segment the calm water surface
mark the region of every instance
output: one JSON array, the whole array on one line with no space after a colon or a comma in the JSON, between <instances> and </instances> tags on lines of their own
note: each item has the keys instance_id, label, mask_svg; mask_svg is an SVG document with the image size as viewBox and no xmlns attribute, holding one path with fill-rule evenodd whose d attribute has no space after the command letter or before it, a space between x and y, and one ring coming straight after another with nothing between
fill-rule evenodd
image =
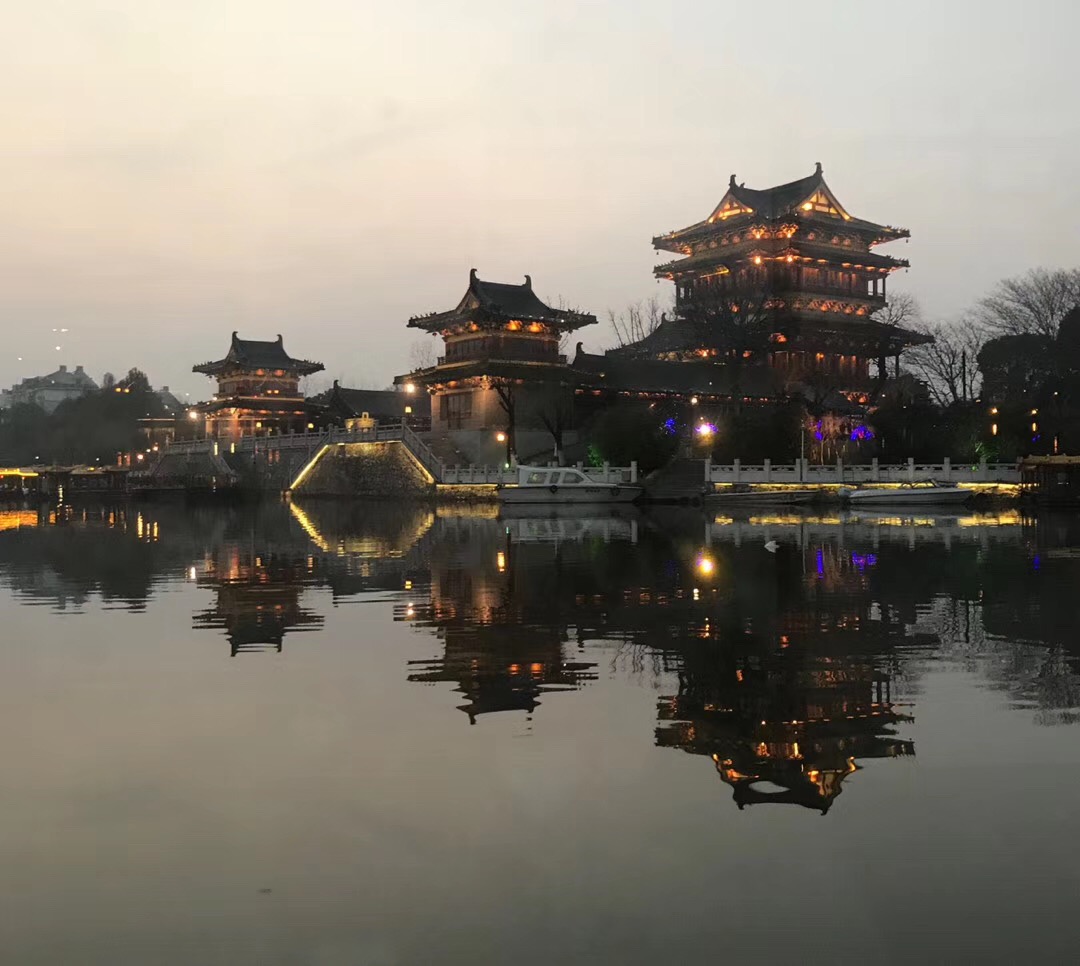
<instances>
[{"instance_id":1,"label":"calm water surface","mask_svg":"<svg viewBox=\"0 0 1080 966\"><path fill-rule=\"evenodd\" d=\"M319 503L236 509L96 505L52 511L0 508L0 729L6 737L0 777L0 962L20 964L626 964L724 960L791 963L1075 961L1080 887L1080 687L1076 618L1080 608L1080 518L770 516L731 519L692 511L550 518Z\"/></svg>"}]
</instances>

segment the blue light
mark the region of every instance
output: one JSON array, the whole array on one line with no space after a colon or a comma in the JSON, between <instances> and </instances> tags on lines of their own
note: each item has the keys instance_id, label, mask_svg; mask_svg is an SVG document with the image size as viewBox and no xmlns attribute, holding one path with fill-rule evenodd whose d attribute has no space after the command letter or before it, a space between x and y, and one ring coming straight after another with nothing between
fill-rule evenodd
<instances>
[{"instance_id":1,"label":"blue light","mask_svg":"<svg viewBox=\"0 0 1080 966\"><path fill-rule=\"evenodd\" d=\"M816 569L818 576L824 576L825 569L824 566L824 562L823 549L817 549L815 554L816 564Z\"/></svg>"}]
</instances>

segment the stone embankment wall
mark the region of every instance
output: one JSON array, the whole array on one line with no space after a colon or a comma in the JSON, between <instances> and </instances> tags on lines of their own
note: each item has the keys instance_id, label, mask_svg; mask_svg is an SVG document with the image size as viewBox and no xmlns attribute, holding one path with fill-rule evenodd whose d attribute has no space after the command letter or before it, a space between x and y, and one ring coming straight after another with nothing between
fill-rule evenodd
<instances>
[{"instance_id":1,"label":"stone embankment wall","mask_svg":"<svg viewBox=\"0 0 1080 966\"><path fill-rule=\"evenodd\" d=\"M158 484L199 485L212 479L224 484L234 477L234 472L221 457L210 452L174 454L166 452L160 457L151 474L151 480Z\"/></svg>"},{"instance_id":2,"label":"stone embankment wall","mask_svg":"<svg viewBox=\"0 0 1080 966\"><path fill-rule=\"evenodd\" d=\"M308 496L343 497L365 497L395 499L430 499L435 497L435 483L400 441L339 444L331 445L297 486L294 492Z\"/></svg>"}]
</instances>

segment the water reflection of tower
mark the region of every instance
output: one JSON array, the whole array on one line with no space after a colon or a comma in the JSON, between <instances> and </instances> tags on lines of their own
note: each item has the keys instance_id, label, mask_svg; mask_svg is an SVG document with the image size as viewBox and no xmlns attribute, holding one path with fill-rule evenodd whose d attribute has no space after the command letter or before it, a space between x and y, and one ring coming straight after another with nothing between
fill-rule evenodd
<instances>
[{"instance_id":1,"label":"water reflection of tower","mask_svg":"<svg viewBox=\"0 0 1080 966\"><path fill-rule=\"evenodd\" d=\"M826 812L840 793L843 780L858 769L857 759L896 757L914 754L913 744L895 736L894 725L908 719L893 704L890 676L870 657L811 654L799 647L784 646L772 653L718 651L708 641L682 653L678 694L659 700L656 744L712 757L722 781L732 786L737 807L767 802L790 803ZM756 787L765 781L774 788Z\"/></svg>"},{"instance_id":2,"label":"water reflection of tower","mask_svg":"<svg viewBox=\"0 0 1080 966\"><path fill-rule=\"evenodd\" d=\"M316 578L317 562L313 556L270 549L263 554L228 542L216 547L203 563L202 572L197 578L197 586L213 588L217 597L215 607L194 615L195 628L225 630L232 654L269 650L281 651L286 633L314 629L322 624L323 617L302 607L300 601L304 586Z\"/></svg>"},{"instance_id":3,"label":"water reflection of tower","mask_svg":"<svg viewBox=\"0 0 1080 966\"><path fill-rule=\"evenodd\" d=\"M466 700L460 707L474 724L480 714L512 710L534 712L545 692L575 690L595 677L594 664L568 659L569 629L562 613L562 602L571 598L574 565L558 542L521 542L512 539L507 529L490 520L463 520L443 531L441 542L432 549L430 599L422 614L399 606L396 618L415 620L436 628L444 647L440 657L410 662L409 681L424 683L453 683Z\"/></svg>"}]
</instances>

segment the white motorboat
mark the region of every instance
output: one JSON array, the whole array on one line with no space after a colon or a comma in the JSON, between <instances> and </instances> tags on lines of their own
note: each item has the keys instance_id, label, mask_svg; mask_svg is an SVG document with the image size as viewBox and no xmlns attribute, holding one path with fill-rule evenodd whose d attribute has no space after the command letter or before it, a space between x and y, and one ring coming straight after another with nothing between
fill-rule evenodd
<instances>
[{"instance_id":1,"label":"white motorboat","mask_svg":"<svg viewBox=\"0 0 1080 966\"><path fill-rule=\"evenodd\" d=\"M902 483L898 486L888 487L868 485L855 487L841 487L840 494L850 505L859 507L868 506L958 505L967 502L973 495L971 490L930 480L907 483Z\"/></svg>"},{"instance_id":2,"label":"white motorboat","mask_svg":"<svg viewBox=\"0 0 1080 966\"><path fill-rule=\"evenodd\" d=\"M582 471L572 468L560 467L519 466L517 483L500 485L497 491L499 501L508 504L630 503L641 495L642 488L634 484L597 482L591 479Z\"/></svg>"}]
</instances>

